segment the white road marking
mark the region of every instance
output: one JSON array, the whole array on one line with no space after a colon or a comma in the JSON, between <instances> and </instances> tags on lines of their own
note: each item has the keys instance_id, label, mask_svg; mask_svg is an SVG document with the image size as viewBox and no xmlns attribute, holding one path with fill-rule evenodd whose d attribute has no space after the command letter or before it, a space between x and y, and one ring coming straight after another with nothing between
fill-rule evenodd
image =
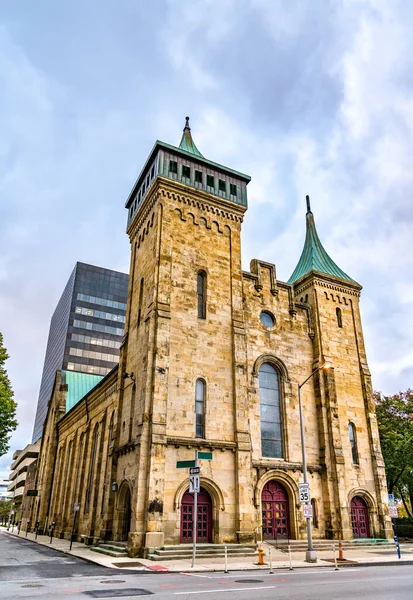
<instances>
[{"instance_id":1,"label":"white road marking","mask_svg":"<svg viewBox=\"0 0 413 600\"><path fill-rule=\"evenodd\" d=\"M213 579L221 579L237 577L238 578L265 577L272 577L276 576L279 577L287 575L293 576L294 575L310 575L331 574L336 573L333 565L330 570L329 566L324 567L320 567L316 570L307 570L307 568L298 568L292 571L284 571L280 569L275 569L273 575L267 572L255 571L251 571L240 576L239 571L232 571L227 574L217 575L219 574L209 575L204 575L188 573L178 573L181 575ZM354 567L354 568L345 567L339 569L340 573L351 572L358 572L365 571L365 568Z\"/></svg>"},{"instance_id":2,"label":"white road marking","mask_svg":"<svg viewBox=\"0 0 413 600\"><path fill-rule=\"evenodd\" d=\"M273 589L278 586L258 586L260 587L237 588L225 589L225 588L213 590L185 591L187 592L175 592L174 595L183 595L196 594L213 593L234 592L254 590L267 589Z\"/></svg>"}]
</instances>

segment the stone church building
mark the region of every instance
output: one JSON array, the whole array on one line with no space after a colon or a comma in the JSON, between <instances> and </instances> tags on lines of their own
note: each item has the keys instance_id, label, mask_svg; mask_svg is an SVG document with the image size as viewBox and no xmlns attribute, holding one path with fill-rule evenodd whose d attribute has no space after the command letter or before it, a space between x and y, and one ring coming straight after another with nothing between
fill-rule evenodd
<instances>
[{"instance_id":1,"label":"stone church building","mask_svg":"<svg viewBox=\"0 0 413 600\"><path fill-rule=\"evenodd\" d=\"M297 266L288 283L277 280L275 264L252 259L249 272L241 269L241 227L247 207L247 186L251 177L206 159L195 146L187 119L179 148L157 140L126 202L131 253L127 315L119 365L67 411L65 398L71 389L64 372L58 371L44 426L31 519L44 530L55 522L55 535L69 536L76 516L75 533L89 543L110 539L127 541L130 556L144 554L162 545L192 542L193 496L188 493L188 469L177 467L177 462L193 460L196 452L212 452L212 460L201 460L200 491L198 498L198 542L245 543L268 538L306 539L306 524L297 488L303 476L298 395L298 385L315 372L301 390L314 538L391 537L391 527L387 506L387 490L359 309L360 285L343 272L326 253L316 232L314 217L307 197L306 240ZM320 368L327 362L333 366L327 370Z\"/></svg>"}]
</instances>

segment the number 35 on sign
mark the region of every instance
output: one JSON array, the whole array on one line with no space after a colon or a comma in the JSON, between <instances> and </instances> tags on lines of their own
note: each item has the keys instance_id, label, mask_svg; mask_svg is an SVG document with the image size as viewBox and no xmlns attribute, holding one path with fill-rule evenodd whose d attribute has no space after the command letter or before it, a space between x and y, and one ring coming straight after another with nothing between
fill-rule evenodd
<instances>
[{"instance_id":1,"label":"number 35 on sign","mask_svg":"<svg viewBox=\"0 0 413 600\"><path fill-rule=\"evenodd\" d=\"M310 493L309 484L307 483L300 483L299 486L299 498L301 503L306 503L310 501Z\"/></svg>"}]
</instances>

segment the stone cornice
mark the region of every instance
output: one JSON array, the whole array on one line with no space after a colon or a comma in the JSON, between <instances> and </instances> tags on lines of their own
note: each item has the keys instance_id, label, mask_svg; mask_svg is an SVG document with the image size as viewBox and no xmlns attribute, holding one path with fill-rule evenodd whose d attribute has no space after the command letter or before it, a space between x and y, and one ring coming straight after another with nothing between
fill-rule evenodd
<instances>
[{"instance_id":1,"label":"stone cornice","mask_svg":"<svg viewBox=\"0 0 413 600\"><path fill-rule=\"evenodd\" d=\"M151 187L152 189L147 194L143 202L137 211L134 217L130 223L128 227L126 232L131 240L137 235L142 226L144 222L146 222L154 208L155 204L159 197L159 181L155 180Z\"/></svg>"},{"instance_id":2,"label":"stone cornice","mask_svg":"<svg viewBox=\"0 0 413 600\"><path fill-rule=\"evenodd\" d=\"M230 449L235 451L237 446L236 442L223 441L217 440L213 440L199 439L180 437L177 436L173 437L168 436L166 442L167 445L173 445L177 447L199 448L222 449L220 450Z\"/></svg>"},{"instance_id":3,"label":"stone cornice","mask_svg":"<svg viewBox=\"0 0 413 600\"><path fill-rule=\"evenodd\" d=\"M318 286L357 297L359 298L362 286L356 282L345 281L342 279L329 275L324 274L317 271L312 271L293 284L295 295L299 295L309 288L314 286Z\"/></svg>"},{"instance_id":4,"label":"stone cornice","mask_svg":"<svg viewBox=\"0 0 413 600\"><path fill-rule=\"evenodd\" d=\"M168 180L168 185L160 185L159 194L163 197L174 200L177 203L191 207L194 207L203 212L225 218L229 220L241 223L243 220L243 215L247 208L214 196L209 195L202 191L189 188L181 184L177 184Z\"/></svg>"},{"instance_id":5,"label":"stone cornice","mask_svg":"<svg viewBox=\"0 0 413 600\"><path fill-rule=\"evenodd\" d=\"M124 455L129 453L133 451L139 444L137 441L131 441L124 444L122 446L114 447L112 452L117 456Z\"/></svg>"},{"instance_id":6,"label":"stone cornice","mask_svg":"<svg viewBox=\"0 0 413 600\"><path fill-rule=\"evenodd\" d=\"M289 462L281 460L273 459L262 459L260 460L253 460L252 463L253 468L265 469L270 470L275 470L273 469L288 471L302 471L303 469L302 463ZM309 472L323 472L323 465L314 465L308 464L307 468Z\"/></svg>"}]
</instances>

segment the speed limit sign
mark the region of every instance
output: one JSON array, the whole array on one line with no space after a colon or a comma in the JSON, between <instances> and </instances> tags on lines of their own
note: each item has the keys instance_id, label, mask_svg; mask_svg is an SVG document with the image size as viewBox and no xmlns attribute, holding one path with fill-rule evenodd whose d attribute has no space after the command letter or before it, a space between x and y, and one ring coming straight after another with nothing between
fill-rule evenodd
<instances>
[{"instance_id":1,"label":"speed limit sign","mask_svg":"<svg viewBox=\"0 0 413 600\"><path fill-rule=\"evenodd\" d=\"M300 503L306 503L310 502L310 493L309 484L307 483L300 483L298 487L299 487L299 497Z\"/></svg>"}]
</instances>

